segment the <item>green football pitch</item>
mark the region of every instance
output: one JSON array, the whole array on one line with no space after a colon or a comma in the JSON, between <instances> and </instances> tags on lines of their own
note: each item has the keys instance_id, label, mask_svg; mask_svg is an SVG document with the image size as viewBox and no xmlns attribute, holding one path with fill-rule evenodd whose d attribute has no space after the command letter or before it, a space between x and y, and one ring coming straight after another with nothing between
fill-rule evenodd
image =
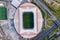
<instances>
[{"instance_id":1,"label":"green football pitch","mask_svg":"<svg viewBox=\"0 0 60 40\"><path fill-rule=\"evenodd\" d=\"M7 20L7 9L4 7L0 7L0 20Z\"/></svg>"},{"instance_id":2,"label":"green football pitch","mask_svg":"<svg viewBox=\"0 0 60 40\"><path fill-rule=\"evenodd\" d=\"M23 23L24 29L32 29L34 26L34 17L33 12L24 12L23 15Z\"/></svg>"}]
</instances>

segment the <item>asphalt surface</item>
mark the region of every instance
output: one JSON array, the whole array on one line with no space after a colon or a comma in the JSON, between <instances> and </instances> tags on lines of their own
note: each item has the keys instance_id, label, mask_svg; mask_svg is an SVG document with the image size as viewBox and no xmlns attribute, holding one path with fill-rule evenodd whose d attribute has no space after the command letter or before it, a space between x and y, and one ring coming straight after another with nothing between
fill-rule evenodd
<instances>
[{"instance_id":1,"label":"asphalt surface","mask_svg":"<svg viewBox=\"0 0 60 40\"><path fill-rule=\"evenodd\" d=\"M55 24L56 25L53 25L50 29L43 33L41 34L43 35L40 35L33 40L43 40L44 36L45 37L51 32L55 29L58 27L56 26L60 26L60 21L57 20L55 16L54 16L52 11L41 1L43 0L33 0L33 2L37 4L37 5L48 13L51 17Z\"/></svg>"},{"instance_id":2,"label":"asphalt surface","mask_svg":"<svg viewBox=\"0 0 60 40\"><path fill-rule=\"evenodd\" d=\"M34 1L38 6L42 8L48 13L49 13L49 14L52 18L52 20L56 21L57 20L55 16L54 16L52 11L43 3L42 2L41 0L34 0ZM45 37L47 34L44 36L42 36L38 35L40 36L34 39L35 40L40 40L40 37L43 37L41 39ZM26 40L28 39L21 38L20 36L20 40ZM57 28L58 27L54 27L57 25L54 25L53 29ZM51 31L52 31L53 30L49 31L48 35ZM15 34L14 36L16 36ZM23 3L23 2L22 1L22 3ZM10 21L13 22L11 24L14 22ZM57 21L57 23L58 23L58 22ZM7 26L7 28L8 28L8 27ZM13 29L14 31L14 28ZM45 33L44 32L44 34L45 34Z\"/></svg>"}]
</instances>

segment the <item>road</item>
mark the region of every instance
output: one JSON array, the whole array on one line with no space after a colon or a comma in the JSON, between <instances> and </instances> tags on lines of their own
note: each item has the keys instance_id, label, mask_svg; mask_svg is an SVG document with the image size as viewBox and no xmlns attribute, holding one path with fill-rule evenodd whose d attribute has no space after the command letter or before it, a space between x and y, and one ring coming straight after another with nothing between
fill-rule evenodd
<instances>
[{"instance_id":1,"label":"road","mask_svg":"<svg viewBox=\"0 0 60 40\"><path fill-rule=\"evenodd\" d=\"M51 17L52 19L55 22L55 24L58 24L59 25L59 22L57 21L56 17L53 15L53 12L41 0L33 0L34 3L36 3L39 7L46 11ZM40 35L43 36L41 39L48 35L53 30L56 28L57 28L56 25L53 26L53 29L51 28L50 30L48 30L48 32L45 32L43 34L46 34L45 36L42 35ZM23 1L22 3L25 3L24 0ZM37 39L40 38L40 36L39 37L37 37ZM48 33L48 34L45 33ZM57 22L57 23L56 22ZM52 30L51 29L52 29ZM36 39L35 40L36 40Z\"/></svg>"},{"instance_id":2,"label":"road","mask_svg":"<svg viewBox=\"0 0 60 40\"><path fill-rule=\"evenodd\" d=\"M3 31L3 30L0 25L0 40L7 40L4 32Z\"/></svg>"},{"instance_id":3,"label":"road","mask_svg":"<svg viewBox=\"0 0 60 40\"><path fill-rule=\"evenodd\" d=\"M56 25L53 25L50 29L43 33L41 34L43 35L40 35L33 40L43 40L44 36L45 37L51 32L59 26L60 26L60 21L57 20L55 16L54 16L52 11L41 1L43 0L34 0L33 2L35 3L41 8L47 12L45 13L48 13L51 17L55 24Z\"/></svg>"},{"instance_id":4,"label":"road","mask_svg":"<svg viewBox=\"0 0 60 40\"><path fill-rule=\"evenodd\" d=\"M40 35L37 38L35 38L35 40L40 40L40 39L43 39L45 36L47 36L51 31L54 30L55 28L57 28L58 25L60 25L59 23L59 21L57 21L56 17L53 15L53 12L41 0L34 0L34 1L41 8L44 9L46 12L49 13L50 16L52 17L52 20L54 20L55 23L57 24L55 25L52 28L45 32L42 35ZM11 31L13 33L11 30L8 30ZM24 40L24 39L21 39ZM13 29L14 30L14 28ZM51 30L51 29L53 29ZM56 22L57 22L57 23ZM58 24L58 25L57 25ZM7 27L8 28L8 27ZM46 33L47 33L47 34ZM43 35L44 34L44 35ZM46 34L46 35L45 34ZM15 35L14 35L15 36Z\"/></svg>"}]
</instances>

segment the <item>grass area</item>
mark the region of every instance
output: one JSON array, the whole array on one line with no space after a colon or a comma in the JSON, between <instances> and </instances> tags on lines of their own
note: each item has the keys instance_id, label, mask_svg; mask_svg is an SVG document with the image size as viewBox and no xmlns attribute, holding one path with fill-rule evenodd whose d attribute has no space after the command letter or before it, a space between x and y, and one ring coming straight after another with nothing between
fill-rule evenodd
<instances>
[{"instance_id":1,"label":"grass area","mask_svg":"<svg viewBox=\"0 0 60 40\"><path fill-rule=\"evenodd\" d=\"M49 14L47 14L47 19L51 18Z\"/></svg>"},{"instance_id":2,"label":"grass area","mask_svg":"<svg viewBox=\"0 0 60 40\"><path fill-rule=\"evenodd\" d=\"M54 12L56 13L60 13L60 7L52 6L54 5L49 5L43 0L43 1L48 7L49 8ZM55 1L56 0L54 0L54 1ZM59 2L59 1L58 0L58 2Z\"/></svg>"},{"instance_id":3,"label":"grass area","mask_svg":"<svg viewBox=\"0 0 60 40\"><path fill-rule=\"evenodd\" d=\"M34 17L33 12L24 12L23 15L23 23L24 29L30 29L34 28Z\"/></svg>"},{"instance_id":4,"label":"grass area","mask_svg":"<svg viewBox=\"0 0 60 40\"><path fill-rule=\"evenodd\" d=\"M60 7L56 7L52 5L49 5L50 9L56 13L60 13Z\"/></svg>"},{"instance_id":5,"label":"grass area","mask_svg":"<svg viewBox=\"0 0 60 40\"><path fill-rule=\"evenodd\" d=\"M60 0L53 0L56 2L59 4L60 4Z\"/></svg>"},{"instance_id":6,"label":"grass area","mask_svg":"<svg viewBox=\"0 0 60 40\"><path fill-rule=\"evenodd\" d=\"M60 19L60 7L58 8L57 8L54 6L46 4L54 13L54 14L59 21ZM52 20L48 20L50 21L47 21L47 26L46 24L45 30L49 30L52 25L54 25L53 21ZM49 34L49 36L59 31L59 28L58 28L54 30ZM44 40L48 40L49 37L48 36L44 38ZM47 19L50 18L50 17L47 13ZM45 2L44 1L44 3L45 3ZM50 26L50 27L49 28L49 26ZM57 39L57 38L56 37L56 39Z\"/></svg>"},{"instance_id":7,"label":"grass area","mask_svg":"<svg viewBox=\"0 0 60 40\"><path fill-rule=\"evenodd\" d=\"M59 21L60 19L60 13L56 13L54 14Z\"/></svg>"},{"instance_id":8,"label":"grass area","mask_svg":"<svg viewBox=\"0 0 60 40\"><path fill-rule=\"evenodd\" d=\"M7 9L4 7L0 7L0 20L6 20L7 18Z\"/></svg>"},{"instance_id":9,"label":"grass area","mask_svg":"<svg viewBox=\"0 0 60 40\"><path fill-rule=\"evenodd\" d=\"M55 25L54 24L52 20L48 20L47 23L47 25L51 26Z\"/></svg>"},{"instance_id":10,"label":"grass area","mask_svg":"<svg viewBox=\"0 0 60 40\"><path fill-rule=\"evenodd\" d=\"M46 28L45 26L45 30L47 30L53 26L54 24L52 20L48 20L47 23Z\"/></svg>"}]
</instances>

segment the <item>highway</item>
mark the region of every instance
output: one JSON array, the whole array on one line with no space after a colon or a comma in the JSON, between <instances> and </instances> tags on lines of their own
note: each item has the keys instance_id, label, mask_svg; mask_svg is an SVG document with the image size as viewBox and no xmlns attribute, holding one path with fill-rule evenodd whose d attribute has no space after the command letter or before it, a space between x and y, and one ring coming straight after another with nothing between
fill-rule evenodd
<instances>
[{"instance_id":1,"label":"highway","mask_svg":"<svg viewBox=\"0 0 60 40\"><path fill-rule=\"evenodd\" d=\"M60 27L60 23L53 14L53 12L41 1L43 0L33 0L33 2L37 4L37 5L48 13L51 17L55 24L48 30L38 36L33 39L34 40L43 40L44 36L45 38L50 32L51 34L51 30L52 31L58 27L59 25ZM16 31L14 27L14 19L11 19L10 21L10 25L12 28L13 30L10 32L12 32L12 34L14 29L14 32ZM26 39L25 39L21 37L20 36L20 40L28 40ZM22 3L24 3L27 1L24 2L24 0L23 1ZM17 35L12 35L15 36ZM8 28L7 26L6 28ZM10 30L12 29L8 30L10 31ZM17 33L15 33L15 34L16 34ZM17 38L17 37L16 36L16 38ZM19 40L19 39L18 38L18 40Z\"/></svg>"},{"instance_id":2,"label":"highway","mask_svg":"<svg viewBox=\"0 0 60 40\"><path fill-rule=\"evenodd\" d=\"M51 17L55 24L56 25L53 25L50 29L38 36L39 37L34 38L34 40L43 40L44 36L45 37L55 29L59 26L60 26L60 20L59 22L53 14L53 11L50 10L42 1L43 0L33 0L33 2L37 4L40 8L46 11L46 13L48 13Z\"/></svg>"},{"instance_id":3,"label":"highway","mask_svg":"<svg viewBox=\"0 0 60 40\"><path fill-rule=\"evenodd\" d=\"M43 3L42 0L32 0L34 3L36 3L41 9L45 10L47 14L48 13L51 17L54 22L55 22L55 25L52 26L52 28L50 28L50 29L40 35L38 37L34 38L34 40L43 40L44 37L46 37L51 31L58 27L57 26L60 26L60 24L59 21L56 19L56 17L53 15L54 13ZM23 0L21 3L21 4L26 3L27 1ZM47 34L46 33L47 33ZM45 34L46 34L46 35ZM22 40L22 39L21 40Z\"/></svg>"}]
</instances>

